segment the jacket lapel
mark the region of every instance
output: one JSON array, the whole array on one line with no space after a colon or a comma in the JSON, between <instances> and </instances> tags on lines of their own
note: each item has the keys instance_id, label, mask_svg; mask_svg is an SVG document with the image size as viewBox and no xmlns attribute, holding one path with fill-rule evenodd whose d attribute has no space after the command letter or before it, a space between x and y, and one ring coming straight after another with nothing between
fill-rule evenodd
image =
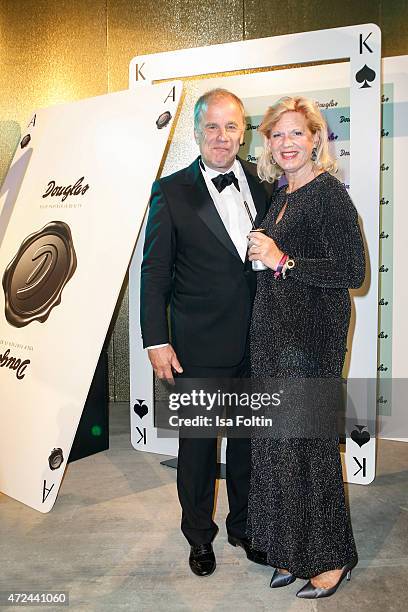
<instances>
[{"instance_id":1,"label":"jacket lapel","mask_svg":"<svg viewBox=\"0 0 408 612\"><path fill-rule=\"evenodd\" d=\"M187 173L189 185L194 192L190 197L190 201L194 203L197 213L203 221L221 243L225 247L229 250L231 254L238 258L241 263L243 263L241 258L222 221L218 213L214 203L209 193L204 179L201 172L198 159L197 158L189 168Z\"/></svg>"}]
</instances>

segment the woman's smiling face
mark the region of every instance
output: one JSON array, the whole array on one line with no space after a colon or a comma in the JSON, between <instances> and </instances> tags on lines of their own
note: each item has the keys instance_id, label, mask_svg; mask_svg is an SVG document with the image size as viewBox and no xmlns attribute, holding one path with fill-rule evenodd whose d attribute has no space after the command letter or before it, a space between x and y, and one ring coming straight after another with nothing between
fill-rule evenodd
<instances>
[{"instance_id":1,"label":"woman's smiling face","mask_svg":"<svg viewBox=\"0 0 408 612\"><path fill-rule=\"evenodd\" d=\"M286 173L295 174L304 169L306 165L311 165L311 156L313 148L318 145L318 135L311 132L307 125L306 118L302 113L293 111L287 111L281 117L277 123L272 128L268 140L270 150L275 161L283 170Z\"/></svg>"}]
</instances>

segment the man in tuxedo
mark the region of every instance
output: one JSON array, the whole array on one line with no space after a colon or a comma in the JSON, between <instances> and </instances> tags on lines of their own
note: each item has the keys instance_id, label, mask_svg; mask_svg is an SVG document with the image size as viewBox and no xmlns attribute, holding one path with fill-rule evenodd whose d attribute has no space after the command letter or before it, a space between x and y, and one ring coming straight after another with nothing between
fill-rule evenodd
<instances>
[{"instance_id":1,"label":"man in tuxedo","mask_svg":"<svg viewBox=\"0 0 408 612\"><path fill-rule=\"evenodd\" d=\"M256 277L247 258L247 236L252 226L246 204L257 227L267 211L270 197L269 185L260 184L255 166L236 157L244 136L245 112L241 100L227 90L217 89L208 92L199 98L194 108L194 135L201 154L190 166L155 182L152 189L141 273L141 323L143 340L156 376L172 381L174 374L190 378L242 378L249 376L248 334ZM191 570L198 576L210 575L215 569L216 565L212 542L218 530L213 517L217 462L217 444L214 438L187 438L180 435L177 480L178 492L182 510L181 528L191 547L189 561ZM250 440L241 438L230 438L227 443L226 476L229 510L226 522L229 544L243 547L249 560L266 565L265 554L254 550L246 536L246 525L250 470ZM170 336L168 331L167 307L170 303Z\"/></svg>"}]
</instances>

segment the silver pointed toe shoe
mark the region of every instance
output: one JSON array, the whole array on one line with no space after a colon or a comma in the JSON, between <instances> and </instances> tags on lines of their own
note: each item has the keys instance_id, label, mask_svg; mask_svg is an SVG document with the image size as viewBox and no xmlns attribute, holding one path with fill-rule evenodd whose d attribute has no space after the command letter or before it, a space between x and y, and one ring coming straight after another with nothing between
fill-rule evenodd
<instances>
[{"instance_id":1,"label":"silver pointed toe shoe","mask_svg":"<svg viewBox=\"0 0 408 612\"><path fill-rule=\"evenodd\" d=\"M357 565L357 560L353 560L347 564L342 568L342 572L340 577L337 583L333 587L326 589L316 587L312 584L310 580L297 592L296 596L300 598L313 599L328 597L334 594L337 590L341 583L345 578L349 581L351 577L351 572L353 568Z\"/></svg>"},{"instance_id":2,"label":"silver pointed toe shoe","mask_svg":"<svg viewBox=\"0 0 408 612\"><path fill-rule=\"evenodd\" d=\"M278 588L282 587L287 586L292 583L297 579L293 574L289 573L283 573L278 570L280 569L275 569L274 573L271 579L270 588Z\"/></svg>"}]
</instances>

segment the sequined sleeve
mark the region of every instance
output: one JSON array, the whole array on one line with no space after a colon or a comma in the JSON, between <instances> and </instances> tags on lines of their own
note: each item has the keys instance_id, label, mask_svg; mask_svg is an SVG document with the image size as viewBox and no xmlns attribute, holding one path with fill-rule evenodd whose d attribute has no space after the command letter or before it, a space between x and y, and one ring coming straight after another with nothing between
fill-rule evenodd
<instances>
[{"instance_id":1,"label":"sequined sleeve","mask_svg":"<svg viewBox=\"0 0 408 612\"><path fill-rule=\"evenodd\" d=\"M320 194L322 203L322 212L320 224L320 236L321 242L326 256L314 259L310 258L294 257L295 267L290 274L295 278L309 285L331 288L357 288L361 286L365 275L365 256L364 245L357 212L344 185L337 181L327 186L320 186L324 192Z\"/></svg>"}]
</instances>

